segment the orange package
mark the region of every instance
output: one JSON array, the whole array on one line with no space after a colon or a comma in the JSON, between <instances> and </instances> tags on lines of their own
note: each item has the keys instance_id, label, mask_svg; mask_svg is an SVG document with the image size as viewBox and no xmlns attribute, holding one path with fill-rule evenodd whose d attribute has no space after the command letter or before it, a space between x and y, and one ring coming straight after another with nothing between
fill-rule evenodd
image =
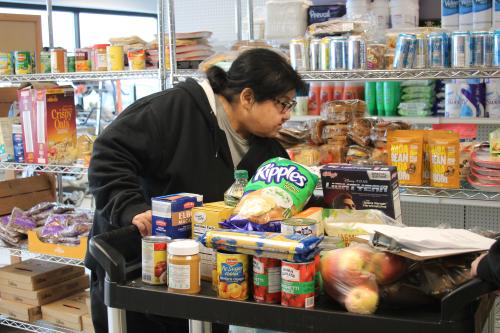
<instances>
[{"instance_id":1,"label":"orange package","mask_svg":"<svg viewBox=\"0 0 500 333\"><path fill-rule=\"evenodd\" d=\"M437 132L433 132L429 133L428 140L430 163L431 186L445 188L460 188L460 146L458 133L450 132Z\"/></svg>"},{"instance_id":2,"label":"orange package","mask_svg":"<svg viewBox=\"0 0 500 333\"><path fill-rule=\"evenodd\" d=\"M389 131L387 135L388 149L388 164L396 167L398 172L398 180L401 185L419 186L423 184L423 134L417 131L405 130L398 130L394 131Z\"/></svg>"}]
</instances>

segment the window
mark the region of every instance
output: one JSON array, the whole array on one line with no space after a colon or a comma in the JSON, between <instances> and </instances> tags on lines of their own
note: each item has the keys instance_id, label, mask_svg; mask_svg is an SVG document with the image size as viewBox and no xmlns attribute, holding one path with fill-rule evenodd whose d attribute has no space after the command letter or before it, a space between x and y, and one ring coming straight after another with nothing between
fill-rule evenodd
<instances>
[{"instance_id":1,"label":"window","mask_svg":"<svg viewBox=\"0 0 500 333\"><path fill-rule=\"evenodd\" d=\"M156 19L152 17L145 17L101 14L80 13L80 36L81 46L85 47L100 43L108 43L110 38L115 37L126 37L135 35L150 43L155 37L157 30L157 26Z\"/></svg>"},{"instance_id":2,"label":"window","mask_svg":"<svg viewBox=\"0 0 500 333\"><path fill-rule=\"evenodd\" d=\"M52 12L53 29L54 47L62 47L72 51L75 47L74 19L74 15L72 12L56 11ZM0 13L32 15L41 15L43 46L49 46L49 34L47 12L42 10L7 8L0 8Z\"/></svg>"}]
</instances>

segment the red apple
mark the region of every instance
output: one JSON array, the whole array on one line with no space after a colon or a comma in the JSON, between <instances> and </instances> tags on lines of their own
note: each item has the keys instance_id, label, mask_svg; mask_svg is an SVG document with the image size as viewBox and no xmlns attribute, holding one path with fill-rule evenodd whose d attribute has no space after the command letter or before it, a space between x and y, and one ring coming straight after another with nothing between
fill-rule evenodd
<instances>
[{"instance_id":1,"label":"red apple","mask_svg":"<svg viewBox=\"0 0 500 333\"><path fill-rule=\"evenodd\" d=\"M373 289L373 286L362 285L353 288L348 292L345 298L345 306L348 311L353 313L364 314L373 314L376 310L378 305L379 299L378 291Z\"/></svg>"},{"instance_id":2,"label":"red apple","mask_svg":"<svg viewBox=\"0 0 500 333\"><path fill-rule=\"evenodd\" d=\"M378 252L372 255L371 261L368 269L371 273L375 274L377 282L382 285L384 285L392 283L399 279L407 270L407 261L402 257L395 255L391 253L383 252Z\"/></svg>"}]
</instances>

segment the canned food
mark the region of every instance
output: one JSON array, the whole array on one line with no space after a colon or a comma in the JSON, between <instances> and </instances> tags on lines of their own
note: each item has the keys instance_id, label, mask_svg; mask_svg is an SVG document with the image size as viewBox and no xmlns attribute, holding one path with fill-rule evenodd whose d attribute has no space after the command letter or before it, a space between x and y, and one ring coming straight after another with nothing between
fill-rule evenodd
<instances>
[{"instance_id":1,"label":"canned food","mask_svg":"<svg viewBox=\"0 0 500 333\"><path fill-rule=\"evenodd\" d=\"M25 162L24 155L24 144L22 130L22 126L19 124L13 124L12 127L12 139L13 147L14 161L18 163L23 163Z\"/></svg>"},{"instance_id":2,"label":"canned food","mask_svg":"<svg viewBox=\"0 0 500 333\"><path fill-rule=\"evenodd\" d=\"M428 66L428 42L427 38L423 34L416 36L415 45L415 56L413 68L422 69L427 68Z\"/></svg>"},{"instance_id":3,"label":"canned food","mask_svg":"<svg viewBox=\"0 0 500 333\"><path fill-rule=\"evenodd\" d=\"M246 300L248 297L248 255L242 254L235 254L218 251L216 257L217 263L218 297L227 299Z\"/></svg>"},{"instance_id":4,"label":"canned food","mask_svg":"<svg viewBox=\"0 0 500 333\"><path fill-rule=\"evenodd\" d=\"M50 49L48 48L43 48L43 49L40 53L40 73L51 73L51 60Z\"/></svg>"},{"instance_id":5,"label":"canned food","mask_svg":"<svg viewBox=\"0 0 500 333\"><path fill-rule=\"evenodd\" d=\"M147 236L142 238L142 282L153 285L167 285L167 248L170 238L165 236Z\"/></svg>"},{"instance_id":6,"label":"canned food","mask_svg":"<svg viewBox=\"0 0 500 333\"><path fill-rule=\"evenodd\" d=\"M428 43L428 49L429 55L428 59L430 68L444 68L448 66L449 48L448 39L448 35L445 33L436 33L438 32L429 34Z\"/></svg>"},{"instance_id":7,"label":"canned food","mask_svg":"<svg viewBox=\"0 0 500 333\"><path fill-rule=\"evenodd\" d=\"M146 67L146 61L145 50L141 49L132 49L127 52L128 61L130 70L144 70Z\"/></svg>"},{"instance_id":8,"label":"canned food","mask_svg":"<svg viewBox=\"0 0 500 333\"><path fill-rule=\"evenodd\" d=\"M416 49L416 35L412 34L400 34L398 37L395 52L393 64L393 69L406 69L413 68L414 61Z\"/></svg>"},{"instance_id":9,"label":"canned food","mask_svg":"<svg viewBox=\"0 0 500 333\"><path fill-rule=\"evenodd\" d=\"M93 50L93 69L97 71L107 71L107 46L109 46L109 44L95 44Z\"/></svg>"},{"instance_id":10,"label":"canned food","mask_svg":"<svg viewBox=\"0 0 500 333\"><path fill-rule=\"evenodd\" d=\"M491 66L492 62L493 35L486 31L480 31L478 32L472 32L471 40L472 48L472 65L475 67L486 67Z\"/></svg>"},{"instance_id":11,"label":"canned food","mask_svg":"<svg viewBox=\"0 0 500 333\"><path fill-rule=\"evenodd\" d=\"M321 52L320 47L321 43L321 39L317 38L314 38L310 40L309 47L309 68L312 72L313 71L321 70Z\"/></svg>"},{"instance_id":12,"label":"canned food","mask_svg":"<svg viewBox=\"0 0 500 333\"><path fill-rule=\"evenodd\" d=\"M107 46L107 70L110 71L122 71L124 68L124 53L123 46L117 45L113 45L111 46Z\"/></svg>"},{"instance_id":13,"label":"canned food","mask_svg":"<svg viewBox=\"0 0 500 333\"><path fill-rule=\"evenodd\" d=\"M307 71L309 67L308 64L308 51L307 40L300 38L292 39L290 43L290 57L291 65L295 70L300 71Z\"/></svg>"},{"instance_id":14,"label":"canned food","mask_svg":"<svg viewBox=\"0 0 500 333\"><path fill-rule=\"evenodd\" d=\"M330 41L330 70L348 69L347 68L348 43L348 39L344 37L332 37Z\"/></svg>"},{"instance_id":15,"label":"canned food","mask_svg":"<svg viewBox=\"0 0 500 333\"><path fill-rule=\"evenodd\" d=\"M469 32L453 32L451 35L451 59L450 64L452 68L467 68L471 66L471 36Z\"/></svg>"},{"instance_id":16,"label":"canned food","mask_svg":"<svg viewBox=\"0 0 500 333\"><path fill-rule=\"evenodd\" d=\"M67 56L67 71L70 72L75 72L76 70L76 57L73 52L72 54Z\"/></svg>"},{"instance_id":17,"label":"canned food","mask_svg":"<svg viewBox=\"0 0 500 333\"><path fill-rule=\"evenodd\" d=\"M332 38L333 37L325 37L321 39L320 44L320 70L325 71L331 70L330 69L330 42Z\"/></svg>"},{"instance_id":18,"label":"canned food","mask_svg":"<svg viewBox=\"0 0 500 333\"><path fill-rule=\"evenodd\" d=\"M33 70L32 64L33 65L32 53L28 51L14 51L13 53L12 51L12 55L14 66L14 73L19 75L26 74L30 74L34 71Z\"/></svg>"},{"instance_id":19,"label":"canned food","mask_svg":"<svg viewBox=\"0 0 500 333\"><path fill-rule=\"evenodd\" d=\"M54 48L50 50L51 54L51 72L54 73L62 73L67 72L67 53L65 49L61 48Z\"/></svg>"},{"instance_id":20,"label":"canned food","mask_svg":"<svg viewBox=\"0 0 500 333\"><path fill-rule=\"evenodd\" d=\"M92 67L91 62L91 49L81 48L83 49L76 49L75 52L75 68L76 72L83 72L90 71Z\"/></svg>"},{"instance_id":21,"label":"canned food","mask_svg":"<svg viewBox=\"0 0 500 333\"><path fill-rule=\"evenodd\" d=\"M314 257L315 271L314 279L315 285L315 297L317 297L321 294L323 285L323 282L320 269L321 267L321 259L319 254L318 254Z\"/></svg>"},{"instance_id":22,"label":"canned food","mask_svg":"<svg viewBox=\"0 0 500 333\"><path fill-rule=\"evenodd\" d=\"M3 75L9 75L13 74L13 68L11 60L11 54L7 52L0 52L0 74Z\"/></svg>"},{"instance_id":23,"label":"canned food","mask_svg":"<svg viewBox=\"0 0 500 333\"><path fill-rule=\"evenodd\" d=\"M315 262L313 261L302 263L295 263L286 261L282 261L281 272L281 304L284 306L303 308L310 308L314 307L315 289Z\"/></svg>"},{"instance_id":24,"label":"canned food","mask_svg":"<svg viewBox=\"0 0 500 333\"><path fill-rule=\"evenodd\" d=\"M320 236L320 230L318 221L313 219L301 218L290 218L282 221L281 228L281 233L287 235L299 234L300 235L309 235Z\"/></svg>"},{"instance_id":25,"label":"canned food","mask_svg":"<svg viewBox=\"0 0 500 333\"><path fill-rule=\"evenodd\" d=\"M359 36L350 36L347 42L347 68L351 70L362 69L366 69L366 43L365 39Z\"/></svg>"},{"instance_id":26,"label":"canned food","mask_svg":"<svg viewBox=\"0 0 500 333\"><path fill-rule=\"evenodd\" d=\"M499 65L500 67L500 30L495 30L494 34L493 49L493 65L498 67Z\"/></svg>"},{"instance_id":27,"label":"canned food","mask_svg":"<svg viewBox=\"0 0 500 333\"><path fill-rule=\"evenodd\" d=\"M277 304L281 302L281 261L277 259L256 257L253 257L253 274L254 298L256 302L273 304Z\"/></svg>"}]
</instances>

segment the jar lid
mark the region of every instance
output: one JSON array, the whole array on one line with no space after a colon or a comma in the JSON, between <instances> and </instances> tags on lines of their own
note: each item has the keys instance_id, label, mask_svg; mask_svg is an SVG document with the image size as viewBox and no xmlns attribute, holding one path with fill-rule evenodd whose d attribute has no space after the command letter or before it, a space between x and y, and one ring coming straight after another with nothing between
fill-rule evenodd
<instances>
[{"instance_id":1,"label":"jar lid","mask_svg":"<svg viewBox=\"0 0 500 333\"><path fill-rule=\"evenodd\" d=\"M199 253L199 244L197 241L191 240L180 240L182 241L178 241L170 243L167 248L168 254L185 256L190 255L195 255Z\"/></svg>"}]
</instances>

